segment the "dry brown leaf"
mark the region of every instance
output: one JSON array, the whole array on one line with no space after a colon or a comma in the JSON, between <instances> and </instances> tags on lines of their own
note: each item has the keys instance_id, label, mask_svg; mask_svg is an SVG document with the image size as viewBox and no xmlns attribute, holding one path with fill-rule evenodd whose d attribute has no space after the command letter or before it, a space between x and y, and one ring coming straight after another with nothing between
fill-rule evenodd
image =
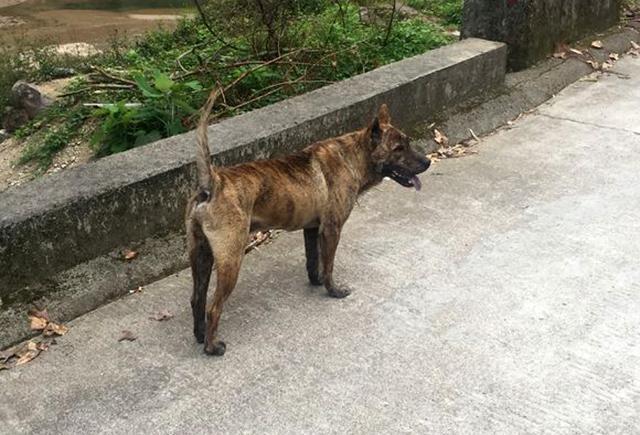
<instances>
[{"instance_id":1,"label":"dry brown leaf","mask_svg":"<svg viewBox=\"0 0 640 435\"><path fill-rule=\"evenodd\" d=\"M596 40L592 42L591 45L592 48L601 49L603 48L603 44L601 40Z\"/></svg>"},{"instance_id":2,"label":"dry brown leaf","mask_svg":"<svg viewBox=\"0 0 640 435\"><path fill-rule=\"evenodd\" d=\"M138 253L139 252L127 249L123 251L123 258L127 261L128 261L132 260L138 256Z\"/></svg>"},{"instance_id":3,"label":"dry brown leaf","mask_svg":"<svg viewBox=\"0 0 640 435\"><path fill-rule=\"evenodd\" d=\"M50 322L43 331L43 335L47 337L53 336L56 335L61 336L67 333L69 328L67 326Z\"/></svg>"},{"instance_id":4,"label":"dry brown leaf","mask_svg":"<svg viewBox=\"0 0 640 435\"><path fill-rule=\"evenodd\" d=\"M28 314L29 316L33 316L45 319L47 322L51 320L50 319L47 309L40 310L35 308L29 310Z\"/></svg>"},{"instance_id":5,"label":"dry brown leaf","mask_svg":"<svg viewBox=\"0 0 640 435\"><path fill-rule=\"evenodd\" d=\"M591 60L587 60L586 63L590 65L593 69L598 70L600 69L600 64L596 61Z\"/></svg>"},{"instance_id":6,"label":"dry brown leaf","mask_svg":"<svg viewBox=\"0 0 640 435\"><path fill-rule=\"evenodd\" d=\"M634 50L640 50L640 45L634 41L630 41L631 45Z\"/></svg>"},{"instance_id":7,"label":"dry brown leaf","mask_svg":"<svg viewBox=\"0 0 640 435\"><path fill-rule=\"evenodd\" d=\"M434 129L433 134L434 132L434 141L440 145L445 146L449 145L448 144L448 137L441 132L437 129Z\"/></svg>"},{"instance_id":8,"label":"dry brown leaf","mask_svg":"<svg viewBox=\"0 0 640 435\"><path fill-rule=\"evenodd\" d=\"M570 51L575 54L579 55L583 55L583 52L580 50L573 48L569 48L569 52Z\"/></svg>"},{"instance_id":9,"label":"dry brown leaf","mask_svg":"<svg viewBox=\"0 0 640 435\"><path fill-rule=\"evenodd\" d=\"M119 339L118 340L119 342L126 341L134 341L138 338L137 337L132 331L128 330L123 330Z\"/></svg>"},{"instance_id":10,"label":"dry brown leaf","mask_svg":"<svg viewBox=\"0 0 640 435\"><path fill-rule=\"evenodd\" d=\"M566 44L557 44L554 52L553 55L554 58L562 59L566 59L566 58L568 47Z\"/></svg>"},{"instance_id":11,"label":"dry brown leaf","mask_svg":"<svg viewBox=\"0 0 640 435\"><path fill-rule=\"evenodd\" d=\"M619 54L615 53L610 53L609 55L609 59L610 59L614 61L618 61L619 59Z\"/></svg>"},{"instance_id":12,"label":"dry brown leaf","mask_svg":"<svg viewBox=\"0 0 640 435\"><path fill-rule=\"evenodd\" d=\"M48 323L49 322L45 319L40 317L34 316L28 316L30 321L30 327L32 331L40 331L45 329Z\"/></svg>"},{"instance_id":13,"label":"dry brown leaf","mask_svg":"<svg viewBox=\"0 0 640 435\"><path fill-rule=\"evenodd\" d=\"M154 314L154 315L150 317L150 319L158 321L165 321L170 319L174 317L172 313L165 309L166 310L161 310L155 313Z\"/></svg>"},{"instance_id":14,"label":"dry brown leaf","mask_svg":"<svg viewBox=\"0 0 640 435\"><path fill-rule=\"evenodd\" d=\"M39 348L37 343L33 341L29 341L23 348L18 351L15 355L19 357L16 362L16 366L22 365L28 363L39 355L41 351Z\"/></svg>"},{"instance_id":15,"label":"dry brown leaf","mask_svg":"<svg viewBox=\"0 0 640 435\"><path fill-rule=\"evenodd\" d=\"M609 70L610 69L614 66L611 62L607 61L603 63L601 67L603 71Z\"/></svg>"}]
</instances>

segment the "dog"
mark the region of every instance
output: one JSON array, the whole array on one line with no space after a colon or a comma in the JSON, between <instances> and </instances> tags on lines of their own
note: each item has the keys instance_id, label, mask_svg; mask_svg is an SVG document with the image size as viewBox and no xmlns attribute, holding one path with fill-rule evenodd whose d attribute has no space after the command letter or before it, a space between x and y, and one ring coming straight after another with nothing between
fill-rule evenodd
<instances>
[{"instance_id":1,"label":"dog","mask_svg":"<svg viewBox=\"0 0 640 435\"><path fill-rule=\"evenodd\" d=\"M213 90L203 110L197 132L197 190L188 203L186 214L187 241L193 280L193 291L191 302L196 340L204 345L205 353L212 355L224 355L226 344L217 337L218 325L224 304L236 285L248 238L251 232L270 229L303 230L308 278L312 286L324 285L329 295L336 298L345 298L352 289L336 282L333 276L334 260L342 229L360 195L387 177L406 187L422 188L417 175L427 170L431 162L426 156L412 148L408 136L392 125L388 107L383 103L372 121L363 129L338 137L318 142L286 157L251 162L229 167L214 167L211 162L207 133L208 117L220 92ZM212 303L205 310L209 283L215 257L217 283Z\"/></svg>"}]
</instances>

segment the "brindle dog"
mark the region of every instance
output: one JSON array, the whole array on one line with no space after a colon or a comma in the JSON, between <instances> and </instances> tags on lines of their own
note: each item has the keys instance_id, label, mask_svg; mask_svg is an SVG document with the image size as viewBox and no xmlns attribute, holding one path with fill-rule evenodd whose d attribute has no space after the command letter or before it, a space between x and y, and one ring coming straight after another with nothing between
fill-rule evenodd
<instances>
[{"instance_id":1,"label":"brindle dog","mask_svg":"<svg viewBox=\"0 0 640 435\"><path fill-rule=\"evenodd\" d=\"M205 342L204 351L209 354L223 355L227 346L216 337L223 305L235 287L250 232L276 228L290 231L304 229L307 277L313 285L324 285L331 297L343 298L350 294L350 288L335 282L333 276L334 259L342 228L349 216L359 195L389 177L404 186L420 189L421 184L416 175L426 171L431 162L424 155L411 148L408 136L392 126L388 108L383 103L374 119L366 128L338 137L318 142L298 152L282 158L252 162L230 167L214 167L211 163L207 134L208 116L219 93L213 92L204 108L198 131L198 151L197 156L198 190L188 204L186 219L189 251L193 278L193 292L191 303L194 320L194 334L199 343ZM213 301L205 312L207 293L215 255L217 283Z\"/></svg>"}]
</instances>

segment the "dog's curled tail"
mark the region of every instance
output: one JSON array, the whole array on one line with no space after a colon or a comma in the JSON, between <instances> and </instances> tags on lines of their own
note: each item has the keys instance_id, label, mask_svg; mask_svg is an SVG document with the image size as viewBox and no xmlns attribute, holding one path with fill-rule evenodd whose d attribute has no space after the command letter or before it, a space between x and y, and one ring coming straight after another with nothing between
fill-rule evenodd
<instances>
[{"instance_id":1,"label":"dog's curled tail","mask_svg":"<svg viewBox=\"0 0 640 435\"><path fill-rule=\"evenodd\" d=\"M202 110L197 131L197 153L196 160L198 187L198 201L202 202L210 200L213 184L211 166L211 156L208 141L208 122L210 114L215 103L220 94L220 88L217 87L212 90L206 103Z\"/></svg>"}]
</instances>

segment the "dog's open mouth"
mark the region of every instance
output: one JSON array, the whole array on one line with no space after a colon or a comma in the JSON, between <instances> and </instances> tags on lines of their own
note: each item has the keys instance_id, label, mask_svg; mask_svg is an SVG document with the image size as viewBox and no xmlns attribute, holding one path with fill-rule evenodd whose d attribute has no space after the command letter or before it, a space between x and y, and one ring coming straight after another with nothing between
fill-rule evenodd
<instances>
[{"instance_id":1,"label":"dog's open mouth","mask_svg":"<svg viewBox=\"0 0 640 435\"><path fill-rule=\"evenodd\" d=\"M415 175L408 176L399 172L395 170L393 170L387 175L392 179L398 183L405 187L413 187L417 191L421 191L422 185L420 179Z\"/></svg>"}]
</instances>

